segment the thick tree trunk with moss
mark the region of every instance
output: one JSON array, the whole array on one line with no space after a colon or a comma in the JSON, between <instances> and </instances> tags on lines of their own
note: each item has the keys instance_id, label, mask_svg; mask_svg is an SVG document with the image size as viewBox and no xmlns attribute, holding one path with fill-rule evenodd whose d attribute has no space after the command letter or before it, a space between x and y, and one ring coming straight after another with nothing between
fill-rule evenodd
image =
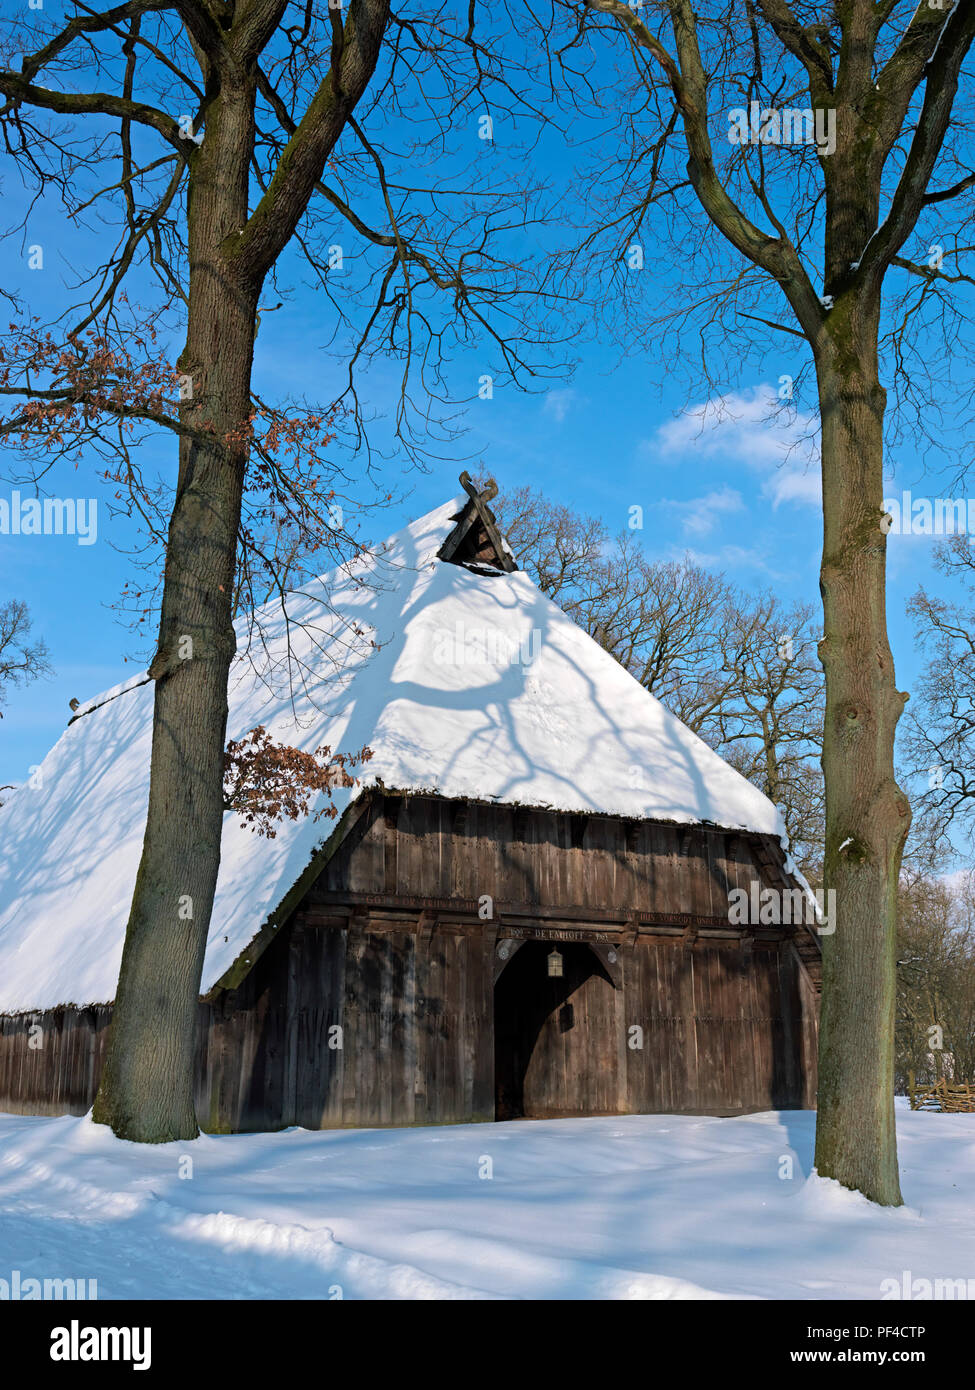
<instances>
[{"instance_id":1,"label":"thick tree trunk with moss","mask_svg":"<svg viewBox=\"0 0 975 1390\"><path fill-rule=\"evenodd\" d=\"M663 28L620 0L585 0L589 8L613 16L641 57L666 78L687 138L687 178L711 223L740 255L780 286L799 328L732 307L728 321L763 323L806 339L815 357L821 416L825 530L821 578L825 622L821 649L827 696L823 759L827 806L826 885L837 892L837 930L825 938L816 1162L820 1172L883 1203L900 1203L893 1114L894 953L895 897L911 810L893 775L893 742L905 697L896 691L885 617L885 533L882 529L884 391L878 379L878 333L885 276L893 264L928 281L943 273L901 255L926 207L959 198L971 188L971 178L957 178L957 151L947 148L963 66L975 41L975 6L934 3L912 7L858 3L831 6L820 16L787 0L757 0L745 29L729 9L665 0L674 42L668 49ZM817 117L832 118L835 139L818 142L821 188L800 173L798 197L789 174L779 183L769 155L745 145L717 161L711 122L743 91L743 71L756 92L804 90ZM629 150L628 170L636 169L649 146ZM687 301L708 299L707 285L693 285ZM663 180L644 191L646 208L666 185ZM910 310L895 335L903 343ZM766 144L764 129L748 141ZM817 250L821 218L824 255Z\"/></svg>"},{"instance_id":2,"label":"thick tree trunk with moss","mask_svg":"<svg viewBox=\"0 0 975 1390\"><path fill-rule=\"evenodd\" d=\"M158 650L148 672L156 682L149 804L143 850L126 935L106 1061L93 1115L123 1138L153 1143L195 1137L194 1072L198 996L220 859L228 677L235 646L232 616L238 533L248 450L254 329L258 299L264 280L295 233L335 145L375 71L389 15L389 0L351 0L343 27L339 10L331 10L331 67L310 101L253 213L248 207L259 57L285 16L285 0L254 0L214 22L191 6L185 13L207 92L205 138L191 148L187 214L189 277L187 339L179 365L193 392L180 409L181 421L198 433L181 438L177 492L169 530Z\"/></svg>"},{"instance_id":3,"label":"thick tree trunk with moss","mask_svg":"<svg viewBox=\"0 0 975 1390\"><path fill-rule=\"evenodd\" d=\"M827 682L823 759L826 793L825 884L835 891L836 912L823 939L823 998L820 1037L816 1165L818 1172L887 1205L900 1205L893 1103L895 987L896 899L901 856L910 822L910 807L894 776L893 751L895 730L906 697L897 691L886 623L885 572L886 535L883 526L883 422L886 394L878 379L877 338L879 307L865 310L862 303L836 311L827 321L816 358L822 430L824 541L821 574L825 632L819 648Z\"/></svg>"},{"instance_id":4,"label":"thick tree trunk with moss","mask_svg":"<svg viewBox=\"0 0 975 1390\"><path fill-rule=\"evenodd\" d=\"M169 529L158 650L149 671L155 682L150 792L143 851L127 928L106 1062L93 1116L127 1139L156 1142L197 1136L193 1088L198 994L219 864L223 816L222 773L226 737L228 672L235 649L232 610L238 531L247 448L239 434L248 424L254 326L259 284L242 284L224 251L247 220L248 160L252 137L254 83L243 81L235 93L225 86L202 145L193 157L188 202L190 271L188 332L179 367L192 394L181 407L181 422L213 434L213 444L181 438L177 492Z\"/></svg>"}]
</instances>

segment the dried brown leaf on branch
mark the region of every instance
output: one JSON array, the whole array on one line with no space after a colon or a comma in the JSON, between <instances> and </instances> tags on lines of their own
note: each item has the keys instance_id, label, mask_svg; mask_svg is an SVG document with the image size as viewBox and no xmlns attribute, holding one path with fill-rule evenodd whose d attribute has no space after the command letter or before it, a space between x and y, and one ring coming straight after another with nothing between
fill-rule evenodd
<instances>
[{"instance_id":1,"label":"dried brown leaf on branch","mask_svg":"<svg viewBox=\"0 0 975 1390\"><path fill-rule=\"evenodd\" d=\"M224 809L235 811L253 832L269 838L276 837L276 825L283 819L297 820L309 814L311 801L323 792L328 802L314 813L314 819L333 818L338 814L332 796L335 788L349 788L359 784L349 770L373 758L372 750L365 746L354 754L333 754L328 745L309 752L275 741L263 726L257 726L238 740L229 741L225 752L224 775Z\"/></svg>"}]
</instances>

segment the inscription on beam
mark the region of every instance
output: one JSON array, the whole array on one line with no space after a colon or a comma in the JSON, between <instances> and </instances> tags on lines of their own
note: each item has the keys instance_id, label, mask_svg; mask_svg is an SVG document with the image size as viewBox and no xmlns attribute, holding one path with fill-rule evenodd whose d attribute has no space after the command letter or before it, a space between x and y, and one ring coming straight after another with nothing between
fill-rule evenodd
<instances>
[{"instance_id":1,"label":"inscription on beam","mask_svg":"<svg viewBox=\"0 0 975 1390\"><path fill-rule=\"evenodd\" d=\"M606 931L539 927L519 926L508 923L505 927L506 935L512 939L542 939L547 940L597 942L604 941L607 935Z\"/></svg>"},{"instance_id":2,"label":"inscription on beam","mask_svg":"<svg viewBox=\"0 0 975 1390\"><path fill-rule=\"evenodd\" d=\"M662 911L635 910L630 908L608 909L582 905L541 907L533 904L494 900L494 918L480 920L500 924L502 918L507 936L524 938L526 934L570 940L602 939L596 924L605 924L606 929L629 927L631 932L636 925L651 926L729 929L728 915L712 915ZM388 910L400 910L456 913L479 917L479 901L475 899L384 893L345 892L332 890L315 893L315 904L384 908ZM562 922L576 918L586 925L579 928L580 935L557 935L574 929L559 926L549 931L542 926L517 926L511 918L529 917L535 924L549 919Z\"/></svg>"}]
</instances>

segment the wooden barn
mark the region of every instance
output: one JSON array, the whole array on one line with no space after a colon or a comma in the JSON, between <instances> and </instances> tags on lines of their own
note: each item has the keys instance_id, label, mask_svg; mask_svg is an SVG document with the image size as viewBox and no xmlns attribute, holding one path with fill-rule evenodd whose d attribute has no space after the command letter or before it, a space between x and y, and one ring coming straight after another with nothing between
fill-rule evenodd
<instances>
[{"instance_id":1,"label":"wooden barn","mask_svg":"<svg viewBox=\"0 0 975 1390\"><path fill-rule=\"evenodd\" d=\"M287 619L274 607L257 615L262 653L240 653L231 686L230 737L261 724L300 747L372 748L361 785L344 794L338 819L286 822L273 840L258 838L228 812L199 1012L197 1098L200 1126L211 1131L399 1125L632 1112L729 1113L814 1106L819 943L808 913L780 924L740 923L728 909L732 889L806 902L783 845L778 811L678 721L517 570L487 503L463 475L466 493L392 537L370 560L323 578L294 595ZM144 675L86 702L34 776L0 811L0 1109L33 1113L85 1113L95 1097L145 816L152 693Z\"/></svg>"}]
</instances>

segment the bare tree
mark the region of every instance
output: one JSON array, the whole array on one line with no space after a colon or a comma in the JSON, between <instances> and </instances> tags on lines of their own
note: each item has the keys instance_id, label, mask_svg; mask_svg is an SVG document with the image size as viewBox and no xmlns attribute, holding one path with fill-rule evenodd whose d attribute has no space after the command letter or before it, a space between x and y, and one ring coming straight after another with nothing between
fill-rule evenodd
<instances>
[{"instance_id":1,"label":"bare tree","mask_svg":"<svg viewBox=\"0 0 975 1390\"><path fill-rule=\"evenodd\" d=\"M904 750L910 771L918 780L917 807L928 818L933 836L944 845L954 831L961 831L970 850L975 843L975 558L967 536L959 536L939 548L936 563L943 573L959 577L967 596L963 602L937 598L920 587L908 605L908 612L914 617L919 648L928 655L928 664L919 683L916 704L907 718Z\"/></svg>"},{"instance_id":2,"label":"bare tree","mask_svg":"<svg viewBox=\"0 0 975 1390\"><path fill-rule=\"evenodd\" d=\"M31 640L32 621L27 604L20 600L10 600L0 606L0 718L3 718L2 705L9 689L23 686L51 673L48 649L43 639ZM13 783L0 787L0 793L12 789Z\"/></svg>"},{"instance_id":3,"label":"bare tree","mask_svg":"<svg viewBox=\"0 0 975 1390\"><path fill-rule=\"evenodd\" d=\"M667 703L689 726L699 732L704 720L721 698L712 687L715 673L721 665L721 645L718 633L723 607L733 591L723 578L690 561L652 561L633 532L624 531L611 541L605 523L547 499L541 492L526 487L500 494L493 504L514 555L539 586L653 694Z\"/></svg>"},{"instance_id":4,"label":"bare tree","mask_svg":"<svg viewBox=\"0 0 975 1390\"><path fill-rule=\"evenodd\" d=\"M9 600L0 606L0 706L11 688L21 687L51 673L48 650L44 639L31 639L32 621L27 604L21 600Z\"/></svg>"},{"instance_id":5,"label":"bare tree","mask_svg":"<svg viewBox=\"0 0 975 1390\"><path fill-rule=\"evenodd\" d=\"M793 853L803 870L817 881L821 872L824 837L821 768L823 682L810 606L784 604L773 594L752 595L732 587L724 577L690 561L653 561L631 530L610 541L604 523L552 502L539 491L524 487L498 496L492 504L515 556L544 592L555 601L639 681L782 809Z\"/></svg>"},{"instance_id":6,"label":"bare tree","mask_svg":"<svg viewBox=\"0 0 975 1390\"><path fill-rule=\"evenodd\" d=\"M904 1088L911 1072L922 1085L946 1078L965 1082L975 1080L975 905L970 884L952 886L943 879L921 874L908 874L903 877L899 898L897 1037L896 1073L900 1089Z\"/></svg>"},{"instance_id":7,"label":"bare tree","mask_svg":"<svg viewBox=\"0 0 975 1390\"><path fill-rule=\"evenodd\" d=\"M551 501L538 490L525 486L499 494L493 503L503 533L519 563L528 572L546 595L586 626L585 601L592 572L603 567L608 534L605 524L599 519L580 515L568 507ZM476 482L482 489L488 484L488 476L482 473Z\"/></svg>"},{"instance_id":8,"label":"bare tree","mask_svg":"<svg viewBox=\"0 0 975 1390\"><path fill-rule=\"evenodd\" d=\"M804 0L763 0L693 5L690 0L554 0L552 24L543 26L552 83L605 129L583 132L600 165L579 181L588 194L587 231L569 269L599 287L604 315L631 347L650 343L668 372L692 361L713 393L746 370L764 371L773 342L800 361L782 374L785 398L775 407L801 427L796 405L804 388L815 392L824 501L822 659L826 682L823 764L826 802L825 881L837 894L839 926L824 942L816 1170L885 1204L900 1204L893 1105L896 892L911 808L893 773L894 733L906 696L897 689L886 626L883 482L887 393L881 381L881 358L905 405L890 430L903 428L917 399L906 382L932 379L920 326L952 311L951 280L967 238L929 233L957 198L954 232L968 224L974 178L967 155L965 105L955 103L975 30L975 6L849 0L824 7ZM904 251L915 232L942 247L939 256ZM882 292L896 306L900 273L906 277L897 312L882 318ZM641 312L649 280L655 319Z\"/></svg>"},{"instance_id":9,"label":"bare tree","mask_svg":"<svg viewBox=\"0 0 975 1390\"><path fill-rule=\"evenodd\" d=\"M327 454L338 420L350 423L361 472L369 463L357 369L381 350L403 365L395 422L401 440L432 427L429 398L446 398L441 366L446 336L461 344L483 334L509 379L523 363L527 316L494 235L511 220L528 225L525 200L504 201L487 171L453 189L411 176L460 121L474 122L492 92L512 100L518 73L475 35L473 15L456 19L447 8L393 14L388 0L350 0L348 6L281 0L122 0L117 5L77 5L68 22L10 17L0 59L0 119L8 149L38 196L57 195L75 220L90 206L113 210L116 238L101 265L89 267L81 302L50 327L25 314L7 337L0 363L0 391L24 402L1 426L9 442L33 446L40 479L60 459L94 451L109 457L108 475L165 549L158 638L148 673L155 687L149 808L95 1118L128 1139L155 1142L197 1134L192 1087L198 991L220 857L228 671L235 652L234 603L242 588L237 562L254 557L264 527L291 526L308 547L349 539L328 508L341 484ZM325 299L348 379L343 396L323 406L274 405L256 397L252 382L255 334L284 295L277 277L291 246ZM335 287L328 234L339 222L376 259L364 281L375 297L344 302ZM149 427L168 432L179 452L176 485L161 514L132 440ZM383 132L392 111L409 141L392 170ZM161 345L170 333L184 337L175 369ZM154 302L137 307L152 278Z\"/></svg>"},{"instance_id":10,"label":"bare tree","mask_svg":"<svg viewBox=\"0 0 975 1390\"><path fill-rule=\"evenodd\" d=\"M824 691L822 671L816 652L817 638L811 605L784 605L772 592L752 597L740 594L726 604L719 627L724 658L720 669L721 699L710 713L702 733L719 751L781 809L794 857L808 877L818 881L821 875L824 835L821 757Z\"/></svg>"}]
</instances>

